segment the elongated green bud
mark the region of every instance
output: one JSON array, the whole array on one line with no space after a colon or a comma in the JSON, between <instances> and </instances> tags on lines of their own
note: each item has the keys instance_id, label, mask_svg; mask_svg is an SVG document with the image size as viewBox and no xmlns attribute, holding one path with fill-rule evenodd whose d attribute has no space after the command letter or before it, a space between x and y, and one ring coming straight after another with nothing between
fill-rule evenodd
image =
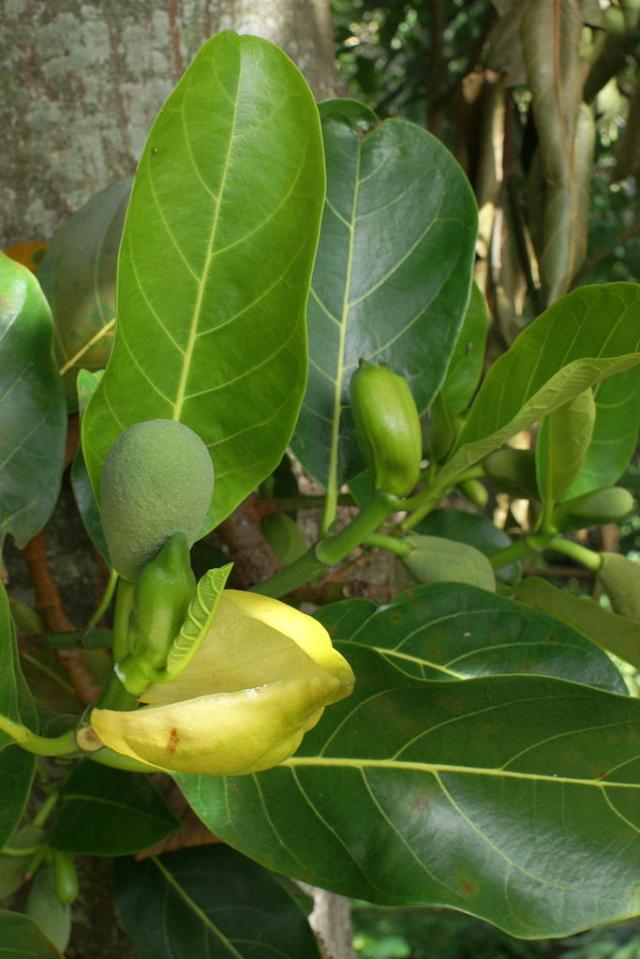
<instances>
[{"instance_id":1,"label":"elongated green bud","mask_svg":"<svg viewBox=\"0 0 640 959\"><path fill-rule=\"evenodd\" d=\"M487 506L489 499L489 494L485 486L478 479L470 479L459 483L459 491L474 505L483 510Z\"/></svg>"},{"instance_id":2,"label":"elongated green bud","mask_svg":"<svg viewBox=\"0 0 640 959\"><path fill-rule=\"evenodd\" d=\"M619 522L631 513L634 507L634 498L628 490L620 487L609 487L587 493L559 504L554 511L553 516L554 525L559 529L566 530L579 529L594 525Z\"/></svg>"},{"instance_id":3,"label":"elongated green bud","mask_svg":"<svg viewBox=\"0 0 640 959\"><path fill-rule=\"evenodd\" d=\"M607 594L614 612L631 619L640 620L640 565L617 553L606 552L602 554L603 565L597 575L599 580Z\"/></svg>"},{"instance_id":4,"label":"elongated green bud","mask_svg":"<svg viewBox=\"0 0 640 959\"><path fill-rule=\"evenodd\" d=\"M516 498L535 499L539 498L536 480L535 452L528 450L520 450L509 447L504 447L491 453L484 459L483 464L487 477L492 480L499 491L503 491Z\"/></svg>"},{"instance_id":5,"label":"elongated green bud","mask_svg":"<svg viewBox=\"0 0 640 959\"><path fill-rule=\"evenodd\" d=\"M60 902L64 904L69 904L74 902L78 895L79 889L78 877L76 868L72 860L69 855L62 851L53 849L51 853L51 859L53 874L53 882L56 895Z\"/></svg>"},{"instance_id":6,"label":"elongated green bud","mask_svg":"<svg viewBox=\"0 0 640 959\"><path fill-rule=\"evenodd\" d=\"M470 545L440 537L411 534L406 539L414 548L402 561L407 568L418 581L423 583L436 582L460 582L494 592L496 587L494 573L489 561L485 555Z\"/></svg>"},{"instance_id":7,"label":"elongated green bud","mask_svg":"<svg viewBox=\"0 0 640 959\"><path fill-rule=\"evenodd\" d=\"M422 454L422 434L419 414L411 391L405 379L384 366L375 366L368 363L362 363L352 378L350 384L353 416L358 444L373 476L375 489L399 496L409 494L418 481Z\"/></svg>"},{"instance_id":8,"label":"elongated green bud","mask_svg":"<svg viewBox=\"0 0 640 959\"><path fill-rule=\"evenodd\" d=\"M129 652L139 660L143 660L157 670L165 668L169 648L180 630L196 589L196 581L190 565L189 546L183 533L177 533L169 539L156 558L145 566L136 581L129 627Z\"/></svg>"}]
</instances>

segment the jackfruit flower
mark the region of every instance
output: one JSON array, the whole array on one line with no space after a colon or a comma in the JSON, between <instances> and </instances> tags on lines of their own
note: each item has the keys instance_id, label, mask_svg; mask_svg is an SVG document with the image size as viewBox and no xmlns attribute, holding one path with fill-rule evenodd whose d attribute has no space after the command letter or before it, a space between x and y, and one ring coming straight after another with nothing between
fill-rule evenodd
<instances>
[{"instance_id":1,"label":"jackfruit flower","mask_svg":"<svg viewBox=\"0 0 640 959\"><path fill-rule=\"evenodd\" d=\"M279 601L253 593L225 590L222 594L212 624L192 660L178 676L166 682L150 685L139 698L146 704L133 712L94 708L90 725L103 744L116 752L167 771L214 775L240 775L264 770L283 762L297 750L305 733L319 722L325 707L350 695L355 680L349 663L333 648L328 632L315 619Z\"/></svg>"}]
</instances>

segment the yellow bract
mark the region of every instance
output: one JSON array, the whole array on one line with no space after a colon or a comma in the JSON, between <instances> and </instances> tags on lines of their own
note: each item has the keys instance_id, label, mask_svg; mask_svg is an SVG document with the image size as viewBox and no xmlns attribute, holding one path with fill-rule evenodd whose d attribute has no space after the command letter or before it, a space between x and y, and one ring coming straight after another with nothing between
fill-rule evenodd
<instances>
[{"instance_id":1,"label":"yellow bract","mask_svg":"<svg viewBox=\"0 0 640 959\"><path fill-rule=\"evenodd\" d=\"M236 775L264 770L282 762L296 751L305 732L317 723L325 707L351 694L355 678L348 663L332 646L328 633L315 619L275 600L255 594L228 590L223 593L211 630L191 663L174 681L150 686L141 697L148 705L132 713L94 709L90 724L105 745L118 752L169 771L217 775Z\"/></svg>"}]
</instances>

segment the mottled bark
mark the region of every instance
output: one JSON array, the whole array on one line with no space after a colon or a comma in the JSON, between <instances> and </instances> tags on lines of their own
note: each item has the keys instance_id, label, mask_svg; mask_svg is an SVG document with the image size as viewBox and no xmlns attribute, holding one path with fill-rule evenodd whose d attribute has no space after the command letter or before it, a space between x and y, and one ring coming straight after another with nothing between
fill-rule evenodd
<instances>
[{"instance_id":1,"label":"mottled bark","mask_svg":"<svg viewBox=\"0 0 640 959\"><path fill-rule=\"evenodd\" d=\"M0 153L0 247L27 240L48 239L59 224L98 190L133 172L153 118L186 67L204 41L218 31L229 28L266 37L281 45L300 67L318 96L328 96L334 89L332 32L328 0L179 0L138 0L134 3L69 0L2 0L2 30L0 34L0 61L3 66L3 96L0 102L0 128L3 132L3 147Z\"/></svg>"}]
</instances>

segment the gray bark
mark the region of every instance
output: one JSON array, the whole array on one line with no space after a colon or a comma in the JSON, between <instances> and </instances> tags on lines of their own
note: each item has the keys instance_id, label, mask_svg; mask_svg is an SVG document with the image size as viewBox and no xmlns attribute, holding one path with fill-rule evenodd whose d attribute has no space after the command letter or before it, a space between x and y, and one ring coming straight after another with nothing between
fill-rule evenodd
<instances>
[{"instance_id":1,"label":"gray bark","mask_svg":"<svg viewBox=\"0 0 640 959\"><path fill-rule=\"evenodd\" d=\"M3 66L3 96L0 100L0 128L3 132L3 148L0 152L0 246L49 239L58 225L100 189L133 172L153 118L201 44L217 31L232 28L242 33L254 33L277 42L294 59L319 97L329 96L334 89L332 30L328 0L157 0L137 0L133 3L103 0L1 0L0 62Z\"/></svg>"}]
</instances>

